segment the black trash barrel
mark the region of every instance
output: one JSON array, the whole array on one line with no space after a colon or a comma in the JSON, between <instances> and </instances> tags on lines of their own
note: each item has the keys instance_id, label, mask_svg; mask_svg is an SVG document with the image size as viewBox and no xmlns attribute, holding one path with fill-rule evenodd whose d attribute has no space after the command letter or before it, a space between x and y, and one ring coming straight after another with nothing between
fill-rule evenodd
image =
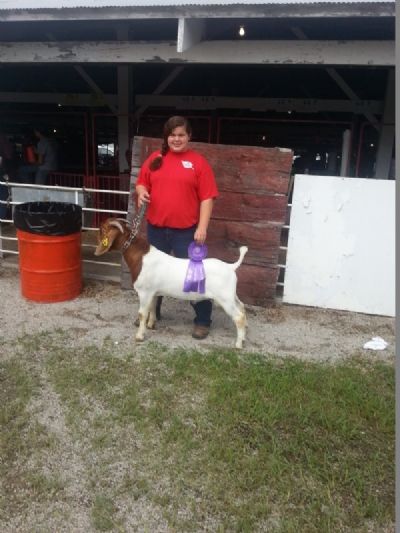
<instances>
[{"instance_id":1,"label":"black trash barrel","mask_svg":"<svg viewBox=\"0 0 400 533\"><path fill-rule=\"evenodd\" d=\"M72 299L78 296L82 289L81 244L82 209L79 205L60 202L28 202L15 206L13 217L17 232L22 295L28 299L38 302L58 302Z\"/></svg>"}]
</instances>

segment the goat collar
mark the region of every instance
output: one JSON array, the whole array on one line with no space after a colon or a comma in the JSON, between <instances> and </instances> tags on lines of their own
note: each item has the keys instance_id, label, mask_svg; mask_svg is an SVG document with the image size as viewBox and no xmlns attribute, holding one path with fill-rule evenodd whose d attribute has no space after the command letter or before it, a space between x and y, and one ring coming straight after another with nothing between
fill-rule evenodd
<instances>
[{"instance_id":1,"label":"goat collar","mask_svg":"<svg viewBox=\"0 0 400 533\"><path fill-rule=\"evenodd\" d=\"M138 212L134 217L132 221L130 234L127 239L122 246L122 252L125 252L137 235L142 221L146 211L147 207L147 203L143 203L140 208Z\"/></svg>"}]
</instances>

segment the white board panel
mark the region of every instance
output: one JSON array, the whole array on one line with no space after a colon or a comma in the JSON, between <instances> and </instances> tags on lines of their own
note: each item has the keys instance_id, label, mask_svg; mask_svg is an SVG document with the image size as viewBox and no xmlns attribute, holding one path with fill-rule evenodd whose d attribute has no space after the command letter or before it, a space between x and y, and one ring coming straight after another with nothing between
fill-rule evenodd
<instances>
[{"instance_id":1,"label":"white board panel","mask_svg":"<svg viewBox=\"0 0 400 533\"><path fill-rule=\"evenodd\" d=\"M289 303L390 316L395 316L395 181L383 180L303 175L296 175L293 194L283 298L284 302Z\"/></svg>"}]
</instances>

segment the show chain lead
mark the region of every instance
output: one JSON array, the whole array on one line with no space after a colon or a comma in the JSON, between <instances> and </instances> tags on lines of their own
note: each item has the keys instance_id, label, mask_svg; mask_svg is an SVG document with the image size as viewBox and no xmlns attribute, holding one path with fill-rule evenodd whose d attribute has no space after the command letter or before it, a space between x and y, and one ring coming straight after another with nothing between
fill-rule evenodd
<instances>
[{"instance_id":1,"label":"show chain lead","mask_svg":"<svg viewBox=\"0 0 400 533\"><path fill-rule=\"evenodd\" d=\"M147 203L142 203L142 204L137 214L134 216L131 227L131 231L128 238L125 242L122 247L122 251L124 252L130 245L134 239L137 235L141 224L145 214L147 207Z\"/></svg>"}]
</instances>

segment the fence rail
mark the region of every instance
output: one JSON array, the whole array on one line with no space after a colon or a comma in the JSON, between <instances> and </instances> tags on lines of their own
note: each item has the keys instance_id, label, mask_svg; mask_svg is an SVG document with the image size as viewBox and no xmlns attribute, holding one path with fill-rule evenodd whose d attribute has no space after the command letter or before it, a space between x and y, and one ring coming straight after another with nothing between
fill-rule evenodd
<instances>
[{"instance_id":1,"label":"fence rail","mask_svg":"<svg viewBox=\"0 0 400 533\"><path fill-rule=\"evenodd\" d=\"M113 188L107 189L99 189L91 187L70 187L63 185L47 185L23 184L15 182L0 180L0 188L5 187L7 197L0 200L0 206L5 206L11 218L0 218L0 223L13 225L12 212L12 208L24 202L12 200L13 193L18 189L43 192L48 192L49 196L49 200L57 201L57 193L64 192L72 193L72 197L75 201L73 202L78 204L81 198L85 199L82 207L83 216L86 213L99 215L103 214L116 215L127 215L127 210L117 208L121 203L115 202L115 197L126 198L126 206L130 191L125 191L117 190ZM4 254L9 254L18 255L18 250L3 247L3 241L18 241L17 237L4 235L2 228L0 228L0 257ZM89 207L85 205L87 201L93 202L93 196L89 195L113 195L110 200L103 202L107 207ZM84 258L81 260L86 263L120 267L120 263L92 260ZM99 217L93 219L95 226L82 224L82 231L97 231L99 219ZM82 247L94 249L96 245L92 244L82 243Z\"/></svg>"},{"instance_id":2,"label":"fence rail","mask_svg":"<svg viewBox=\"0 0 400 533\"><path fill-rule=\"evenodd\" d=\"M83 213L94 214L92 221L95 225L86 225L82 222L82 231L97 231L101 216L105 214L127 215L128 198L131 193L127 190L117 190L115 187L118 181L118 176L98 176L104 185L108 184L109 188L99 188L82 186L50 185L23 184L15 182L0 181L0 190L2 186L8 188L8 198L4 199L0 199L0 206L5 205L11 208L22 203L21 201L12 201L12 189L29 189L39 191L49 191L51 196L56 196L57 192L67 192L74 193L75 203L79 203L79 195L84 198L84 203L93 203L97 205L89 206L85 205L81 206ZM18 251L3 247L3 241L17 241L17 237L12 237L4 235L0 225L0 258L4 253L9 254L18 255ZM93 260L84 258L83 263L119 267L120 263ZM59 174L52 174L52 182L56 181L60 182L65 181L66 176ZM74 175L75 179L70 182L74 183L84 183L83 175ZM283 280L286 267L283 263L278 264ZM9 224L13 224L13 219L0 218L0 223ZM93 244L82 243L82 248L96 248ZM276 286L282 288L285 282L278 280ZM280 250L287 253L287 246L281 245ZM289 227L288 223L281 228L288 231ZM121 206L127 205L125 209L121 209ZM292 204L288 204L289 209ZM90 179L85 181L89 183Z\"/></svg>"}]
</instances>

